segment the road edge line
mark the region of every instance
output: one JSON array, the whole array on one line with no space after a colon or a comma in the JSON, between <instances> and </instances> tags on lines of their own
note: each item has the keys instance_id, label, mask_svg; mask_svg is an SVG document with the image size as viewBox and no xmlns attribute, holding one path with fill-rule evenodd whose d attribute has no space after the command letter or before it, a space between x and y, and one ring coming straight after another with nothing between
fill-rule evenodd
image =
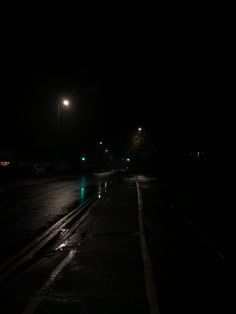
<instances>
[{"instance_id":1,"label":"road edge line","mask_svg":"<svg viewBox=\"0 0 236 314\"><path fill-rule=\"evenodd\" d=\"M137 196L138 200L138 216L139 220L140 236L141 251L143 260L145 281L146 291L148 303L149 304L150 314L160 314L157 295L156 285L154 281L153 270L151 261L149 253L146 239L144 222L143 217L144 217L143 212L143 202L139 184L138 179L136 179Z\"/></svg>"},{"instance_id":2,"label":"road edge line","mask_svg":"<svg viewBox=\"0 0 236 314\"><path fill-rule=\"evenodd\" d=\"M55 280L56 278L70 261L75 255L77 251L73 250L69 252L69 253L60 263L52 272L49 277L47 281L46 281L38 292L24 311L23 314L30 314L34 313L40 304L48 290Z\"/></svg>"}]
</instances>

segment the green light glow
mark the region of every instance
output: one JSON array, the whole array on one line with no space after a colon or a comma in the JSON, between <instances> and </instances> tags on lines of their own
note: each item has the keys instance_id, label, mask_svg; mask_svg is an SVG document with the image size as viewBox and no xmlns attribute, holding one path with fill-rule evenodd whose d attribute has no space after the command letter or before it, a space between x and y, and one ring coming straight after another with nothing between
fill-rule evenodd
<instances>
[{"instance_id":1,"label":"green light glow","mask_svg":"<svg viewBox=\"0 0 236 314\"><path fill-rule=\"evenodd\" d=\"M82 203L83 200L84 201L86 193L86 177L82 177L81 180L80 190L79 193L79 197Z\"/></svg>"}]
</instances>

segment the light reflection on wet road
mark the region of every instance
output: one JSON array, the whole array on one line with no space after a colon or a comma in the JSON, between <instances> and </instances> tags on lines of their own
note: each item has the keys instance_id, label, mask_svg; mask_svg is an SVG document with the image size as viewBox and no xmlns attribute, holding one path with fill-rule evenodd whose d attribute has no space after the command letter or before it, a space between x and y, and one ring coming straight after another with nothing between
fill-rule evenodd
<instances>
[{"instance_id":1,"label":"light reflection on wet road","mask_svg":"<svg viewBox=\"0 0 236 314\"><path fill-rule=\"evenodd\" d=\"M0 248L0 258L3 260L30 241L60 218L96 192L100 193L105 184L106 177L100 178L83 176L79 178L73 178L48 182L39 181L35 184L27 185L23 183L15 184L14 186L6 185L0 190L0 213L1 217Z\"/></svg>"}]
</instances>

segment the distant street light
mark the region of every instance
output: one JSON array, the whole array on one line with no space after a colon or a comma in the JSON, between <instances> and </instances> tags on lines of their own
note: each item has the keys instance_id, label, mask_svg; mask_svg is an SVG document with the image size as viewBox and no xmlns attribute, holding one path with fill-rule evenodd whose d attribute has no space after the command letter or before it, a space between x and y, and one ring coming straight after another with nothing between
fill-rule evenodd
<instances>
[{"instance_id":1,"label":"distant street light","mask_svg":"<svg viewBox=\"0 0 236 314\"><path fill-rule=\"evenodd\" d=\"M105 152L108 153L108 149L106 149Z\"/></svg>"},{"instance_id":2,"label":"distant street light","mask_svg":"<svg viewBox=\"0 0 236 314\"><path fill-rule=\"evenodd\" d=\"M138 131L141 132L142 130L141 126L140 128L139 126Z\"/></svg>"},{"instance_id":3,"label":"distant street light","mask_svg":"<svg viewBox=\"0 0 236 314\"><path fill-rule=\"evenodd\" d=\"M98 143L101 145L104 143L101 141Z\"/></svg>"},{"instance_id":4,"label":"distant street light","mask_svg":"<svg viewBox=\"0 0 236 314\"><path fill-rule=\"evenodd\" d=\"M87 162L86 164L87 158L85 154L84 154L81 156L82 168L85 173L86 169L86 166Z\"/></svg>"}]
</instances>

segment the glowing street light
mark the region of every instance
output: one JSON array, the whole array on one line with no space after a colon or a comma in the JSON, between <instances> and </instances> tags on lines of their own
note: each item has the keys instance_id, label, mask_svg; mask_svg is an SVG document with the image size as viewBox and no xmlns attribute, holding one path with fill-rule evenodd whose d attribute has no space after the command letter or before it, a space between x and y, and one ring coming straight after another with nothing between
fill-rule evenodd
<instances>
[{"instance_id":1,"label":"glowing street light","mask_svg":"<svg viewBox=\"0 0 236 314\"><path fill-rule=\"evenodd\" d=\"M101 141L98 143L101 145L104 143Z\"/></svg>"},{"instance_id":2,"label":"glowing street light","mask_svg":"<svg viewBox=\"0 0 236 314\"><path fill-rule=\"evenodd\" d=\"M58 140L57 138L58 142L58 153L59 155L59 151L60 137L60 108L62 104L63 106L68 107L70 105L70 101L68 99L64 99L60 102L58 102L57 107L57 134Z\"/></svg>"},{"instance_id":3,"label":"glowing street light","mask_svg":"<svg viewBox=\"0 0 236 314\"><path fill-rule=\"evenodd\" d=\"M142 130L141 126L140 128L139 126L138 131L141 132Z\"/></svg>"},{"instance_id":4,"label":"glowing street light","mask_svg":"<svg viewBox=\"0 0 236 314\"><path fill-rule=\"evenodd\" d=\"M105 152L108 153L108 149L105 149Z\"/></svg>"},{"instance_id":5,"label":"glowing street light","mask_svg":"<svg viewBox=\"0 0 236 314\"><path fill-rule=\"evenodd\" d=\"M87 156L84 154L83 154L80 159L81 161L82 168L84 172L86 171L87 161Z\"/></svg>"},{"instance_id":6,"label":"glowing street light","mask_svg":"<svg viewBox=\"0 0 236 314\"><path fill-rule=\"evenodd\" d=\"M63 105L65 106L69 106L70 103L69 100L65 99L63 101Z\"/></svg>"}]
</instances>

